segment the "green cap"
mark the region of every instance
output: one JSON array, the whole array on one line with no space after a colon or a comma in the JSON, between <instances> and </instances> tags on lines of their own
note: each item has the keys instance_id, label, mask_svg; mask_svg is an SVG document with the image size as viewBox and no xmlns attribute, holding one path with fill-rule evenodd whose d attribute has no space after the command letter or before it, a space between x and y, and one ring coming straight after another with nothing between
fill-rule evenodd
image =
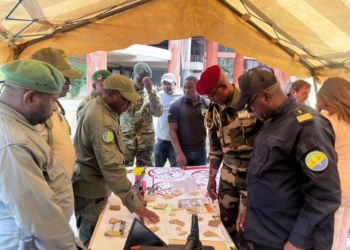
<instances>
[{"instance_id":1,"label":"green cap","mask_svg":"<svg viewBox=\"0 0 350 250\"><path fill-rule=\"evenodd\" d=\"M130 101L135 101L140 99L140 97L135 91L134 85L130 79L122 75L118 74L115 74L110 76L104 81L103 86L104 84L104 89L117 90L123 95L123 97Z\"/></svg>"},{"instance_id":2,"label":"green cap","mask_svg":"<svg viewBox=\"0 0 350 250\"><path fill-rule=\"evenodd\" d=\"M68 58L63 50L49 47L50 48L47 48L41 49L34 53L30 58L31 59L37 60L49 63L50 64L60 71L64 76L69 78L74 79L81 77L82 75L80 72L74 69L70 66L68 62L69 62Z\"/></svg>"},{"instance_id":3,"label":"green cap","mask_svg":"<svg viewBox=\"0 0 350 250\"><path fill-rule=\"evenodd\" d=\"M99 70L95 72L94 72L91 78L92 80L92 82L101 81L105 80L108 77L112 75L112 73L107 70Z\"/></svg>"},{"instance_id":4,"label":"green cap","mask_svg":"<svg viewBox=\"0 0 350 250\"><path fill-rule=\"evenodd\" d=\"M55 68L51 65L47 63L34 60L17 60L3 65L1 69L5 76L5 84L11 85L33 90L40 92L54 94L62 92L62 87L66 81L63 75Z\"/></svg>"},{"instance_id":5,"label":"green cap","mask_svg":"<svg viewBox=\"0 0 350 250\"><path fill-rule=\"evenodd\" d=\"M143 62L139 62L141 63L137 63L134 67L134 73L136 73L142 76L147 76L151 78L152 76L152 71L148 64L147 64Z\"/></svg>"}]
</instances>

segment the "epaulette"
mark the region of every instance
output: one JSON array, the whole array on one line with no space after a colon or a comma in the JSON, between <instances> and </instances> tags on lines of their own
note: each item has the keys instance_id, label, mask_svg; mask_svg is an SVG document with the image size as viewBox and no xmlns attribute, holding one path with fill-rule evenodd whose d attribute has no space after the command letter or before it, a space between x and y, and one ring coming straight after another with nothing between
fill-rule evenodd
<instances>
[{"instance_id":1,"label":"epaulette","mask_svg":"<svg viewBox=\"0 0 350 250\"><path fill-rule=\"evenodd\" d=\"M297 119L300 124L302 124L306 122L313 121L313 117L310 113L305 110L301 108L298 108L293 111L293 112Z\"/></svg>"}]
</instances>

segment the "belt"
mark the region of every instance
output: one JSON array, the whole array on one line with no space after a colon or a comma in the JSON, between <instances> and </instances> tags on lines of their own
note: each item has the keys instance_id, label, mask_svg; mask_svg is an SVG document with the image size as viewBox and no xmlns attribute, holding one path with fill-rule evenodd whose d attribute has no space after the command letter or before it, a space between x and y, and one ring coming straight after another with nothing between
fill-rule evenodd
<instances>
[{"instance_id":1,"label":"belt","mask_svg":"<svg viewBox=\"0 0 350 250\"><path fill-rule=\"evenodd\" d=\"M237 166L235 167L243 168L247 168L249 167L250 159L235 158L237 156L226 154L224 154L223 157L224 161L225 161L230 164Z\"/></svg>"}]
</instances>

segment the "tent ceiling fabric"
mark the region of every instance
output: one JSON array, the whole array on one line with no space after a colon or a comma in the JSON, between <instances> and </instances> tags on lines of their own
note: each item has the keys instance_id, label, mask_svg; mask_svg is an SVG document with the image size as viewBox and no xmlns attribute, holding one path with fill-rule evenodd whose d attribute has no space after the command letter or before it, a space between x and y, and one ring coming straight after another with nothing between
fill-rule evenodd
<instances>
[{"instance_id":1,"label":"tent ceiling fabric","mask_svg":"<svg viewBox=\"0 0 350 250\"><path fill-rule=\"evenodd\" d=\"M137 0L28 0L1 0L0 8L0 64L13 60L15 53L20 54L19 58L27 58L37 50L44 47L62 48L70 56L79 56L96 51L109 51L125 48L133 44L155 44L165 40L183 39L194 36L202 36L229 47L246 56L253 57L271 67L277 67L287 74L305 78L314 74L318 83L330 76L340 76L350 79L350 41L350 0L344 0L274 0ZM88 24L66 32L62 32L79 21L94 18ZM103 19L98 18L97 14L120 10L121 12ZM33 43L34 39L40 38L48 34L53 37ZM22 46L28 42L33 44Z\"/></svg>"}]
</instances>

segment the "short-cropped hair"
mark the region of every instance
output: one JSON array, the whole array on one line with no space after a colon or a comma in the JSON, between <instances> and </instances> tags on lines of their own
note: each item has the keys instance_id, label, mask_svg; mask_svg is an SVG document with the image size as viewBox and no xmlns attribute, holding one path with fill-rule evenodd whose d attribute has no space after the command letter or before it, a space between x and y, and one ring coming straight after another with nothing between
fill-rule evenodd
<instances>
[{"instance_id":1,"label":"short-cropped hair","mask_svg":"<svg viewBox=\"0 0 350 250\"><path fill-rule=\"evenodd\" d=\"M293 82L290 88L290 93L292 89L293 90L297 92L303 87L311 88L311 84L310 84L304 80L298 80L294 82Z\"/></svg>"}]
</instances>

